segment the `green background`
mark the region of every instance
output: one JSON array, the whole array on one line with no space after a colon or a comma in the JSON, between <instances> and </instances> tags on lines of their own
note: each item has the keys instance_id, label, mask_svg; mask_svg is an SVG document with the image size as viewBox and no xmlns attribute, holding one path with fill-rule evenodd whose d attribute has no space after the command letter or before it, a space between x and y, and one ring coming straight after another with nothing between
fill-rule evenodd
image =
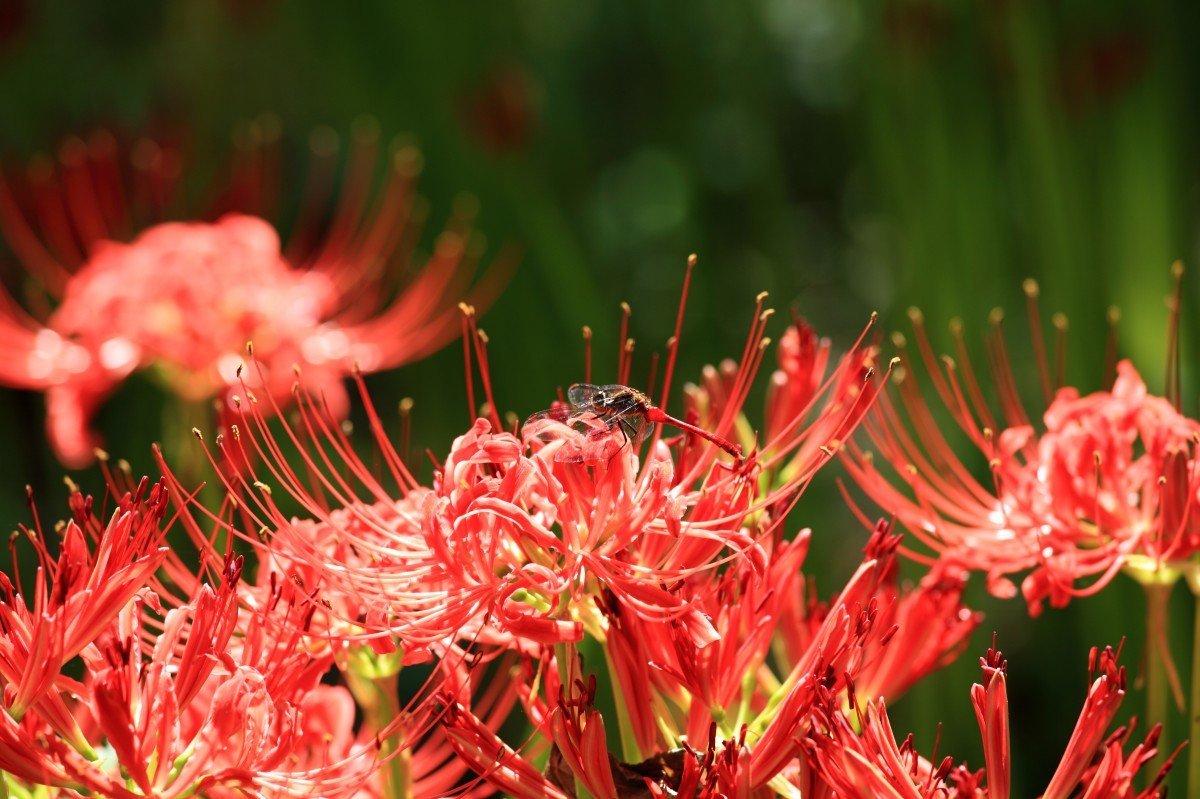
<instances>
[{"instance_id":1,"label":"green background","mask_svg":"<svg viewBox=\"0 0 1200 799\"><path fill-rule=\"evenodd\" d=\"M281 122L288 185L298 185L309 130L325 124L345 135L366 114L387 134L411 135L426 153L421 189L433 212L427 241L464 191L480 202L479 225L494 254L504 242L524 247L522 264L501 298L485 315L499 404L521 416L546 406L557 388L582 377L581 324L596 329L596 378L612 375L619 301L632 303L639 375L670 332L687 253L700 255L677 374L684 378L740 350L756 292L770 290L778 335L793 309L844 348L877 308L885 329L903 328L905 307L920 303L943 347L945 323L958 316L978 335L992 306L1010 307L1015 342L1023 338L1021 279L1037 278L1048 310L1062 310L1071 319L1068 376L1085 390L1099 388L1107 306L1122 308L1121 346L1156 389L1162 386L1168 265L1174 258L1197 261L1197 50L1190 46L1200 13L1188 2L773 0L675 3L593 2L289 3L260 0L82 3L4 0L0 17L0 154L8 171L68 136L105 128L128 140L150 132L187 142L186 188L196 194L227 161L237 127L267 111ZM993 628L1010 660L1015 795L1033 796L1046 784L1084 699L1087 647L1131 637L1125 661L1136 675L1142 635L1140 591L1122 580L1100 595L1029 623L1023 606L973 594L988 617L962 661L896 704L893 723L928 752L939 720L946 723L939 751L982 765L968 691ZM44 517L60 514L62 470L44 448L40 397L0 393L0 520L25 521L23 484L34 485ZM415 399L414 445L442 454L465 423L460 349L453 347L426 361L368 381L380 407ZM847 578L866 535L843 509L830 473L802 501L789 527L814 526L816 546L808 564L828 593ZM136 378L109 402L99 418L111 452L149 470L149 444L163 435L164 398L149 380ZM1184 397L1193 398L1194 309L1184 302ZM1183 657L1190 610L1183 591L1175 595L1176 647ZM10 287L20 282L20 265L4 250L0 266ZM1035 386L1027 345L1014 344L1018 369ZM95 472L75 478L100 491Z\"/></svg>"}]
</instances>

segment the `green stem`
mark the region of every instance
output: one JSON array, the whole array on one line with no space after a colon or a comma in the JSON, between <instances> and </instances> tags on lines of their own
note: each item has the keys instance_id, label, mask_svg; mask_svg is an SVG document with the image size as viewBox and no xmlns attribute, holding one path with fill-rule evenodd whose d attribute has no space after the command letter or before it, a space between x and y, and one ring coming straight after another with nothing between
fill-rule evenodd
<instances>
[{"instance_id":1,"label":"green stem","mask_svg":"<svg viewBox=\"0 0 1200 799\"><path fill-rule=\"evenodd\" d=\"M1146 583L1145 587L1147 603L1146 656L1146 713L1148 728L1161 723L1162 732L1156 757L1149 765L1148 773L1154 774L1164 761L1169 740L1168 727L1169 687L1167 683L1166 666L1159 642L1164 639L1168 617L1168 606L1172 584Z\"/></svg>"},{"instance_id":2,"label":"green stem","mask_svg":"<svg viewBox=\"0 0 1200 799\"><path fill-rule=\"evenodd\" d=\"M611 687L614 699L622 754L623 759L628 763L636 763L645 759L640 750L633 728L629 708L619 681L616 676L613 657L606 643L603 649L611 680ZM648 709L642 708L637 712L648 712Z\"/></svg>"},{"instance_id":3,"label":"green stem","mask_svg":"<svg viewBox=\"0 0 1200 799\"><path fill-rule=\"evenodd\" d=\"M352 671L345 671L347 682L363 711L364 719L370 730L378 734L400 715L401 709L398 690L398 680L395 674L373 678L365 677ZM382 799L412 799L411 754L407 748L400 750L403 731L398 730L385 737L380 737L380 758L386 764L383 770Z\"/></svg>"},{"instance_id":4,"label":"green stem","mask_svg":"<svg viewBox=\"0 0 1200 799\"><path fill-rule=\"evenodd\" d=\"M1187 796L1200 796L1200 745L1195 745L1200 739L1200 581L1195 579L1196 575L1189 573L1188 584L1192 591L1195 604L1192 649L1191 677L1189 707L1189 742L1194 742L1188 746L1188 785Z\"/></svg>"},{"instance_id":5,"label":"green stem","mask_svg":"<svg viewBox=\"0 0 1200 799\"><path fill-rule=\"evenodd\" d=\"M557 643L555 647L555 658L560 682L564 696L570 696L572 683L575 677L576 647L574 643ZM576 799L593 799L581 778L576 774L574 778L575 795Z\"/></svg>"}]
</instances>

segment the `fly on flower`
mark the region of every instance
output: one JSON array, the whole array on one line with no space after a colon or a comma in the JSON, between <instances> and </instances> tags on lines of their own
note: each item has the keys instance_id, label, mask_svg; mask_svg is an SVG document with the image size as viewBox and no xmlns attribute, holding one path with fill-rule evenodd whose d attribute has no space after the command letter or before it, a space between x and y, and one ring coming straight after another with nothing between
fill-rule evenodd
<instances>
[{"instance_id":1,"label":"fly on flower","mask_svg":"<svg viewBox=\"0 0 1200 799\"><path fill-rule=\"evenodd\" d=\"M651 424L666 424L703 438L739 460L743 457L741 448L736 444L688 422L673 417L654 405L647 395L635 389L620 384L598 385L582 383L572 385L567 392L567 402L556 402L551 408L533 415L526 422L526 427L543 422L564 424L582 433L578 440L567 440L555 454L556 462L579 463L607 462L626 445L637 451Z\"/></svg>"}]
</instances>

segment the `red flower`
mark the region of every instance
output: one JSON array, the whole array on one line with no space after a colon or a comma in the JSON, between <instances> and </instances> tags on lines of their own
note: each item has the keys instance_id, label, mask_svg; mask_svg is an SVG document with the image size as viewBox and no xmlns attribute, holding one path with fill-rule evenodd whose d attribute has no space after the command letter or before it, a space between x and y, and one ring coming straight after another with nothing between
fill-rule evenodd
<instances>
[{"instance_id":1,"label":"red flower","mask_svg":"<svg viewBox=\"0 0 1200 799\"><path fill-rule=\"evenodd\" d=\"M3 708L10 718L18 720L35 707L45 721L74 744L79 743L79 731L58 693L69 684L61 674L63 666L88 648L150 580L165 556L163 517L168 504L166 487L161 482L151 485L144 479L133 492L124 494L106 525L92 515L92 499L75 491L70 502L75 517L62 528L58 559L51 558L40 522L22 531L35 547L39 562L32 591L33 607L21 587L21 574L0 575L0 674L5 684Z\"/></svg>"},{"instance_id":2,"label":"red flower","mask_svg":"<svg viewBox=\"0 0 1200 799\"><path fill-rule=\"evenodd\" d=\"M574 783L596 796L623 797L639 795L705 797L771 795L801 788L808 774L801 743L816 709L829 701L851 704L857 701L853 687L861 677L880 681L879 666L909 654L918 665L898 668L897 682L918 676L913 671L941 663L923 652L941 646L957 648L957 637L903 650L892 660L880 655L896 646L911 645L922 624L906 643L884 622L895 614L894 575L896 538L883 524L869 543L865 561L827 611L801 619L789 610L803 582L798 570L808 537L775 548L763 570L741 560L712 585L696 584L696 604L709 616L720 638L702 647L696 644L680 622L648 620L617 604L607 607L608 624L603 646L615 694L616 718L603 718L594 705L594 680L574 679L569 686L560 686L557 658L545 658L526 668L527 714L553 748L545 775L532 776L531 754L515 751L484 731L460 708L450 713L448 736L481 776L517 796L570 795ZM524 788L513 788L520 773Z\"/></svg>"},{"instance_id":3,"label":"red flower","mask_svg":"<svg viewBox=\"0 0 1200 799\"><path fill-rule=\"evenodd\" d=\"M453 219L420 269L414 266L413 185L421 157L412 146L396 149L388 181L372 196L372 173L377 144L375 133L360 135L346 170L341 197L327 194L337 144L331 133L314 138L314 170L293 235L284 247L270 224L262 219L278 189L270 175L276 132L267 124L268 137L235 172L215 220L133 225L132 220L169 218L177 212L164 210L179 167L176 154L144 141L133 152L137 175L124 182L112 139L99 136L90 147L75 139L64 146L58 176L41 164L15 192L0 180L0 227L28 271L58 306L42 320L31 319L9 301L0 313L0 382L47 392L49 435L59 458L72 467L89 463L99 439L89 426L94 411L131 372L151 368L173 394L188 402L220 398L236 384L246 342L253 341L259 368L253 377L280 402L288 398L296 367L304 371L309 386L324 393L337 415L347 410L341 380L355 367L370 373L421 358L447 343L458 329L457 304L468 290L476 263L466 219ZM496 271L472 291L473 303L487 304L496 291Z\"/></svg>"},{"instance_id":4,"label":"red flower","mask_svg":"<svg viewBox=\"0 0 1200 799\"><path fill-rule=\"evenodd\" d=\"M693 599L692 583L710 579L724 563L744 557L757 564L764 558L758 540L775 530L815 470L829 459L875 396L870 374L871 351L855 348L817 390L816 398L796 412L814 416L812 426L802 428L798 417L770 448L772 462L804 461L761 494L755 457L742 461L718 460L718 452L699 436L653 437L644 458L618 429L580 431L549 416L526 424L521 439L502 431L495 411L455 441L430 490L419 487L387 439L364 394L382 455L401 491L392 497L354 452L322 401L302 400L300 431L285 427L284 435L300 445L303 467L289 466L265 419L275 407L250 391L239 405L243 420L234 436L218 443L229 458L260 460L268 474L232 479L229 487L243 495L255 527L272 534L271 554L314 576L334 608L347 608L345 622L362 626L365 635L398 636L407 657L419 657L432 644L462 637L513 646L580 641L586 631L603 638L604 608L614 602L643 620L677 623L700 648L717 638L711 621ZM760 298L743 356L711 433L722 437L734 428L764 350L765 313ZM298 499L315 521L295 521L275 507L268 481ZM614 444L605 460L559 457L562 452L579 452L598 437ZM465 324L479 356L490 408L494 407L484 345L469 316ZM348 556L332 562L322 540ZM306 471L318 482L320 495L310 489ZM244 537L261 548L256 533ZM343 465L354 480L341 477Z\"/></svg>"},{"instance_id":5,"label":"red flower","mask_svg":"<svg viewBox=\"0 0 1200 799\"><path fill-rule=\"evenodd\" d=\"M947 358L939 367L916 315L917 342L935 388L957 423L985 457L992 471L990 482L980 483L951 449L937 425L912 372L899 381L895 396L882 398L865 426L888 473L871 454L852 446L847 469L869 497L945 561L987 573L990 591L1008 597L1017 590L1008 577L1028 571L1021 588L1034 614L1047 596L1055 606L1099 590L1131 560L1141 560L1149 570L1189 556L1200 546L1200 470L1194 451L1200 424L1181 415L1165 398L1151 396L1131 363L1120 362L1112 389L1081 397L1073 388L1059 388L1043 415L1043 430L1037 432L1017 399L998 330L991 340L997 383L1005 414L1002 428L984 403L974 371Z\"/></svg>"},{"instance_id":6,"label":"red flower","mask_svg":"<svg viewBox=\"0 0 1200 799\"><path fill-rule=\"evenodd\" d=\"M227 559L219 588L201 586L190 601L163 613L157 596L148 590L122 608L117 617L81 652L85 675L80 683L60 677L55 696L68 692L74 696L78 738L64 737L45 710L49 702L37 703L19 723L8 713L0 714L0 766L23 782L51 785L115 799L154 795L166 799L191 795L356 796L378 766L374 741L345 748L351 728L323 730L314 736L308 713L317 713L311 698L323 673L333 664L330 650L315 651L303 644L304 630L283 624L290 609L277 606L275 619L239 610L240 559ZM336 713L331 717L352 725L354 714Z\"/></svg>"},{"instance_id":7,"label":"red flower","mask_svg":"<svg viewBox=\"0 0 1200 799\"><path fill-rule=\"evenodd\" d=\"M852 709L857 725L832 700L814 715L813 732L806 741L816 775L840 799L875 799L879 797L970 799L1009 799L1011 769L1006 664L999 652L991 648L981 661L984 683L973 685L971 694L984 744L985 770L973 773L964 766L955 766L949 756L936 766L917 755L910 736L898 744L888 721L884 700ZM1099 672L1088 693L1081 715L1061 760L1042 797L1060 799L1078 795L1108 799L1147 799L1166 795L1163 780L1174 759L1170 759L1152 782L1140 792L1132 784L1139 770L1155 757L1159 731L1157 727L1139 744L1125 752L1133 727L1107 732L1125 695L1125 669L1116 665L1117 654L1108 649L1092 651L1092 668Z\"/></svg>"}]
</instances>

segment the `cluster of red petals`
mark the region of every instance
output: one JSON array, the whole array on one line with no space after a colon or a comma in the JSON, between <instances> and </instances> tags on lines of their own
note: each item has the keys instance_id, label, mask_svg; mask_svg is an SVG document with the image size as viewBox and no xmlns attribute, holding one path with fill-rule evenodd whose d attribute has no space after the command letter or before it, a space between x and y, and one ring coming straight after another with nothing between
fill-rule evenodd
<instances>
[{"instance_id":1,"label":"cluster of red petals","mask_svg":"<svg viewBox=\"0 0 1200 799\"><path fill-rule=\"evenodd\" d=\"M603 645L616 698L617 718L604 719L594 705L594 684L575 677L567 687L559 681L558 655L530 656L526 682L533 687L525 698L527 715L551 748L549 765L542 774L532 765L538 747L523 752L511 748L464 708L451 704L444 723L459 754L485 779L516 797L573 796L577 785L605 799L649 794L655 797L748 797L794 791L812 777L803 740L821 709L833 700L852 703L855 681L875 681L892 699L903 689L878 678L901 631L892 621L904 614L899 608L930 605L928 584L897 594L894 579L896 538L882 525L869 543L864 561L841 592L827 607L810 599L800 570L807 547L807 533L789 544L778 540L767 548L765 565L743 559L706 586L696 588L698 604L714 626L718 638L701 647L680 620L650 620L615 602L604 610L609 620ZM908 656L918 665L902 672L904 678L920 679L959 649L975 620L957 603L950 615L960 620L943 635L912 636Z\"/></svg>"},{"instance_id":2,"label":"cluster of red petals","mask_svg":"<svg viewBox=\"0 0 1200 799\"><path fill-rule=\"evenodd\" d=\"M238 420L209 454L253 464L247 471L223 475L241 517L213 521L242 540L310 600L305 629L338 646L359 647L412 662L444 658L462 646L482 655L518 659L511 680L538 735L524 744L509 743L497 731L503 717L480 710L495 705L441 690L436 693L440 733L480 782L516 796L573 796L577 787L604 798L650 790L652 796L748 796L805 779L803 736L816 709L830 696L895 696L960 653L979 618L961 605L966 571L948 564L912 587L900 587L895 560L899 539L883 524L872 537L864 562L835 600L823 605L801 571L810 534L786 541L783 526L811 476L840 449L879 392L872 374L873 349L856 347L830 370L828 347L801 323L789 328L768 403L771 433L756 446L742 410L766 346L760 305L742 359L686 393L687 421L716 436L736 436L749 456L737 460L692 431L673 436L656 431L646 448L597 423L580 428L562 415L540 414L520 429L502 430L498 417L480 419L452 444L429 486L420 485L389 441L366 393L363 404L379 450L372 465L358 454L323 400L298 387L297 421L281 419L271 396L247 387L238 399ZM573 653L585 637L602 647L616 694L617 717L605 718L596 707L593 685ZM298 517L276 503L285 495L304 510Z\"/></svg>"},{"instance_id":3,"label":"cluster of red petals","mask_svg":"<svg viewBox=\"0 0 1200 799\"><path fill-rule=\"evenodd\" d=\"M582 431L549 417L535 419L517 433L500 430L498 418L480 419L453 443L430 488L418 484L384 435L367 396L363 396L382 458L400 492L386 488L355 452L324 402L300 391L300 421L275 433L267 422L277 408L250 388L239 402L240 421L217 444L225 458L260 463L259 471L227 478L251 518L242 534L249 544L265 549L257 531L271 531L270 556L314 580L325 600L322 611L365 639L397 638L411 659L435 644L467 639L518 647L581 641L586 630L603 639L608 607L618 606L644 622L678 624L698 649L720 637L698 594L726 563L746 561L761 571L767 559L762 540L777 529L814 472L830 459L878 392L870 372L871 350L855 348L829 376L809 370L793 378L815 386L776 439L764 443L762 458L729 459L697 436L654 437L644 453L627 445L617 429L603 459L564 456L589 450L595 430ZM718 437L733 431L764 349L762 307L757 309L744 356L730 376L722 407L705 417ZM297 519L279 509L272 494L279 488L303 505L310 517ZM282 442L299 447L303 463L294 468L283 455ZM764 469L778 479L762 480Z\"/></svg>"},{"instance_id":4,"label":"cluster of red petals","mask_svg":"<svg viewBox=\"0 0 1200 799\"><path fill-rule=\"evenodd\" d=\"M132 173L127 175L112 137L97 136L90 145L74 138L64 145L57 170L39 160L22 181L0 182L0 231L31 277L31 290L48 294L29 307L53 307L46 313L28 313L6 298L0 305L0 382L47 392L49 438L61 460L72 467L90 463L99 440L89 423L97 408L131 372L149 369L184 401L220 399L235 385L247 342L254 343L262 389L285 401L298 367L340 414L348 409L342 381L354 367L372 373L421 358L447 343L458 330L457 303L465 297L486 305L495 293L496 271L468 294L478 258L466 218L453 218L422 264L412 255L422 214L412 189L421 158L412 146L395 148L382 186L373 187L379 144L373 131L358 136L343 172L339 196L329 190L336 171L336 137L326 131L314 138L312 173L291 239L284 245L269 221L279 189L269 167L278 157L276 135L269 123L269 138L243 153L214 208L181 212L171 184L179 155L145 140L132 150Z\"/></svg>"},{"instance_id":5,"label":"cluster of red petals","mask_svg":"<svg viewBox=\"0 0 1200 799\"><path fill-rule=\"evenodd\" d=\"M1096 592L1131 561L1139 560L1152 570L1172 560L1184 560L1200 548L1200 464L1196 450L1200 423L1181 415L1167 399L1150 394L1132 363L1120 362L1112 389L1083 396L1070 386L1056 390L1037 427L1031 421L1016 396L1013 379L1001 354L992 354L1005 412L1001 422L987 409L974 371L947 358L938 363L919 324L918 341L932 385L959 427L982 454L992 474L983 482L952 450L925 400L916 373L910 370L878 404L863 427L869 432L875 453L852 445L846 465L854 480L879 507L892 514L943 562L986 573L990 591L1002 597L1016 594L1012 576L1024 574L1021 590L1035 614L1046 600L1059 607L1075 596Z\"/></svg>"},{"instance_id":6,"label":"cluster of red petals","mask_svg":"<svg viewBox=\"0 0 1200 799\"><path fill-rule=\"evenodd\" d=\"M355 718L362 699L342 685L322 684L335 669L352 674L356 658L373 657L369 650L359 654L330 635L299 575L280 572L269 558L259 562L256 583L242 582L243 558L216 555L209 539L201 553L207 581L185 569L179 553L162 547L171 500L167 484L141 481L121 496L107 524L95 518L91 499L77 493L71 498L72 519L57 528L57 558L52 558L41 526L23 530L40 559L30 596L22 591L23 575L4 576L0 610L0 766L11 789L47 786L62 792L125 799L140 796L378 797L392 761L402 761L411 797L441 797L460 783L468 770L422 702L390 709L392 715L374 726ZM498 729L517 699L513 686L474 674L464 653L444 650L435 677L440 690ZM198 522L188 519L194 535L202 539ZM396 672L382 670L381 685Z\"/></svg>"},{"instance_id":7,"label":"cluster of red petals","mask_svg":"<svg viewBox=\"0 0 1200 799\"><path fill-rule=\"evenodd\" d=\"M971 696L983 741L985 768L975 772L945 756L938 764L921 757L914 748L912 735L898 742L889 722L884 699L855 705L852 716L847 716L838 702L830 699L812 715L811 732L806 739L812 769L803 796L828 796L840 799L867 799L911 797L915 799L1010 799L1011 762L1006 663L998 650L990 649L981 660L983 682L972 687ZM1091 652L1092 668L1097 675L1089 690L1082 711L1059 764L1041 797L1052 799L1085 796L1100 799L1147 799L1165 796L1164 778L1171 765L1172 757L1145 788L1134 788L1134 778L1156 755L1160 729L1156 727L1142 741L1129 748L1132 725L1108 732L1125 695L1125 670L1117 664L1117 654L1108 648Z\"/></svg>"}]
</instances>

